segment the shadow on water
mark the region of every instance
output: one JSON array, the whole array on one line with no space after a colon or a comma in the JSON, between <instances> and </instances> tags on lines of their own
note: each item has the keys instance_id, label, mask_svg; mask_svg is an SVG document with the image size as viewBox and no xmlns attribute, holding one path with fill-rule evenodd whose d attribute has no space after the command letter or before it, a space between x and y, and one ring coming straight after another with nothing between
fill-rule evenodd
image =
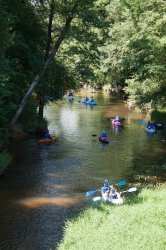
<instances>
[{"instance_id":1,"label":"shadow on water","mask_svg":"<svg viewBox=\"0 0 166 250\"><path fill-rule=\"evenodd\" d=\"M67 99L60 105L53 103L45 108L45 114L49 123L49 130L52 135L58 134L59 138L53 143L45 145L40 145L37 138L30 137L24 141L12 142L11 151L14 156L14 160L12 165L8 170L5 176L0 179L0 198L1 202L0 211L0 223L1 227L0 242L0 250L22 250L26 249L35 250L49 250L54 249L63 236L63 227L66 221L79 213L88 203L84 199L87 190L95 190L101 187L105 178L109 179L110 183L117 183L121 180L125 179L131 183L135 181L139 182L146 177L149 182L153 175L154 181L165 178L165 170L164 166L166 158L165 149L165 130L155 134L154 136L149 136L146 132L143 125L138 124L139 120L146 119L145 115L128 109L122 102L110 97L107 93L103 94L97 92L93 94L94 99L98 105L91 107L87 105L78 104L78 100L88 96L88 92L81 92L79 98L75 97L72 103ZM116 116L123 117L123 127L113 128L111 122L107 118ZM106 145L100 144L98 138L103 129L106 131L110 140L110 144ZM156 166L163 166L161 169Z\"/></svg>"}]
</instances>

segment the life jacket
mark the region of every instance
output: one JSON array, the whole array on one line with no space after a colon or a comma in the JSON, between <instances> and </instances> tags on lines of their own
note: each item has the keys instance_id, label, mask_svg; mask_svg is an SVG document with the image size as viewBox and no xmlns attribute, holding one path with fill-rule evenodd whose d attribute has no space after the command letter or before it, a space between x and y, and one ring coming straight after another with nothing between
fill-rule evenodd
<instances>
[{"instance_id":1,"label":"life jacket","mask_svg":"<svg viewBox=\"0 0 166 250\"><path fill-rule=\"evenodd\" d=\"M107 135L105 131L102 132L102 137L107 137Z\"/></svg>"},{"instance_id":2,"label":"life jacket","mask_svg":"<svg viewBox=\"0 0 166 250\"><path fill-rule=\"evenodd\" d=\"M104 183L101 189L101 192L105 193L105 192L109 191L110 185L109 183Z\"/></svg>"},{"instance_id":3,"label":"life jacket","mask_svg":"<svg viewBox=\"0 0 166 250\"><path fill-rule=\"evenodd\" d=\"M49 133L45 133L44 136L44 138L51 138L50 134Z\"/></svg>"},{"instance_id":4,"label":"life jacket","mask_svg":"<svg viewBox=\"0 0 166 250\"><path fill-rule=\"evenodd\" d=\"M114 191L110 193L112 198L115 199L119 198L117 197L117 193L118 192Z\"/></svg>"}]
</instances>

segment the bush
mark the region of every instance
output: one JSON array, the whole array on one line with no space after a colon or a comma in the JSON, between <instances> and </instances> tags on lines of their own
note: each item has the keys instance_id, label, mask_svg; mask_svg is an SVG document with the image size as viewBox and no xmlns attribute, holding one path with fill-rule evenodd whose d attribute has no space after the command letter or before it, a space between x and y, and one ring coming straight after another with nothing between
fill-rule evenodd
<instances>
[{"instance_id":1,"label":"bush","mask_svg":"<svg viewBox=\"0 0 166 250\"><path fill-rule=\"evenodd\" d=\"M2 173L8 166L11 162L11 155L5 151L2 151L0 154L0 173Z\"/></svg>"}]
</instances>

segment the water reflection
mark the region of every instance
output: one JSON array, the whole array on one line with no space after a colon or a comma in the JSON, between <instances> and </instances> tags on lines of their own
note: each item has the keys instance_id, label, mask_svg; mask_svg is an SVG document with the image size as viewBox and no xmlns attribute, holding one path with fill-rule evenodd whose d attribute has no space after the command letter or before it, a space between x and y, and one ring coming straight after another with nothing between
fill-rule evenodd
<instances>
[{"instance_id":1,"label":"water reflection","mask_svg":"<svg viewBox=\"0 0 166 250\"><path fill-rule=\"evenodd\" d=\"M116 135L119 133L119 126L113 126L113 130Z\"/></svg>"},{"instance_id":2,"label":"water reflection","mask_svg":"<svg viewBox=\"0 0 166 250\"><path fill-rule=\"evenodd\" d=\"M62 208L63 207L69 207L78 205L80 203L80 199L73 197L59 197L55 198L51 197L50 198L46 197L33 197L31 198L27 198L17 201L17 205L26 206L24 207L31 208L39 208L45 206L51 205L55 205Z\"/></svg>"},{"instance_id":3,"label":"water reflection","mask_svg":"<svg viewBox=\"0 0 166 250\"><path fill-rule=\"evenodd\" d=\"M79 123L79 112L75 110L73 110L70 108L62 108L60 112L60 113L59 117L62 128L65 136L72 135L73 135L77 134Z\"/></svg>"}]
</instances>

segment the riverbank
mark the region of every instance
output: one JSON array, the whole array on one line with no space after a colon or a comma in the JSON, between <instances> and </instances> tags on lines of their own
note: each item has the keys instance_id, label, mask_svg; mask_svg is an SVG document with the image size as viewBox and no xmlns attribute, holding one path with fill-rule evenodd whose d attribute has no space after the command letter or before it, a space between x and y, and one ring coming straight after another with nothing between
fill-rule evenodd
<instances>
[{"instance_id":1,"label":"riverbank","mask_svg":"<svg viewBox=\"0 0 166 250\"><path fill-rule=\"evenodd\" d=\"M126 200L124 206L111 206L110 204L100 203L94 206L91 206L84 211L81 215L73 220L67 222L66 225L63 240L57 250L93 250L100 249L107 250L105 249L117 250L121 249L126 250L135 249L140 250L144 249L148 250L165 249L166 245L165 234L165 225L166 195L166 185L164 186L153 189L142 189L139 194L135 195L130 199Z\"/></svg>"}]
</instances>

